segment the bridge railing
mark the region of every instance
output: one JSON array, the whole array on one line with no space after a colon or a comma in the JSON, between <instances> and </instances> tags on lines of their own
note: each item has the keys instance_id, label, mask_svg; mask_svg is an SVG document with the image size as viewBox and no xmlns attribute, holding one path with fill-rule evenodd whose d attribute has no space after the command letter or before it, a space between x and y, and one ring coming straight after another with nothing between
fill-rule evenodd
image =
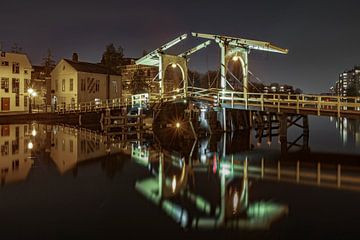
<instances>
[{"instance_id":1,"label":"bridge railing","mask_svg":"<svg viewBox=\"0 0 360 240\"><path fill-rule=\"evenodd\" d=\"M227 107L244 107L245 109L254 108L258 108L261 110L270 109L274 109L280 112L283 110L292 110L298 113L301 111L309 111L319 115L326 112L329 113L335 113L339 116L343 113L360 114L360 97L349 97L320 95L302 94L291 94L269 93L249 93L245 94L242 92L217 89L206 89L191 87L188 92L190 97L205 101L209 101L215 104L224 105Z\"/></svg>"},{"instance_id":2,"label":"bridge railing","mask_svg":"<svg viewBox=\"0 0 360 240\"><path fill-rule=\"evenodd\" d=\"M188 87L186 96L192 99L209 102L215 106L218 105L232 108L239 107L247 109L254 108L262 110L267 110L271 109L280 112L285 110L294 111L298 113L306 111L319 115L326 113L336 114L341 117L341 113L360 114L360 97L354 97L328 96L321 95L303 94L260 93L250 93L244 94L244 92L224 90L216 88L211 88L207 89L194 87ZM79 104L59 104L55 109L51 109L47 106L38 107L38 112L45 111L54 111L59 113L84 112L95 111L107 108L118 108L132 106L131 95L124 95L122 98L83 102ZM149 96L149 104L153 104L163 102L177 101L185 98L185 89L178 89L165 93L162 96L157 93L151 93Z\"/></svg>"}]
</instances>

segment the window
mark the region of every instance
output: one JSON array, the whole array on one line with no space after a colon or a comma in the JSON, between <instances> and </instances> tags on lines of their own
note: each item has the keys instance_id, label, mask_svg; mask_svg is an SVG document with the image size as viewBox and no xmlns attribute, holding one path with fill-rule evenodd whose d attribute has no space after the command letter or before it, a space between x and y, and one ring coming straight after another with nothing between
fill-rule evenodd
<instances>
[{"instance_id":1,"label":"window","mask_svg":"<svg viewBox=\"0 0 360 240\"><path fill-rule=\"evenodd\" d=\"M62 140L62 151L65 151L66 150L65 145L65 140Z\"/></svg>"},{"instance_id":2,"label":"window","mask_svg":"<svg viewBox=\"0 0 360 240\"><path fill-rule=\"evenodd\" d=\"M1 57L5 57L5 52L1 52Z\"/></svg>"},{"instance_id":3,"label":"window","mask_svg":"<svg viewBox=\"0 0 360 240\"><path fill-rule=\"evenodd\" d=\"M28 88L30 88L30 80L28 79L24 79L24 93L27 93Z\"/></svg>"},{"instance_id":4,"label":"window","mask_svg":"<svg viewBox=\"0 0 360 240\"><path fill-rule=\"evenodd\" d=\"M4 145L1 146L1 155L3 156L7 156L9 153L9 142L7 141L5 141Z\"/></svg>"},{"instance_id":5,"label":"window","mask_svg":"<svg viewBox=\"0 0 360 240\"><path fill-rule=\"evenodd\" d=\"M58 80L55 80L55 91L58 91Z\"/></svg>"},{"instance_id":6,"label":"window","mask_svg":"<svg viewBox=\"0 0 360 240\"><path fill-rule=\"evenodd\" d=\"M64 93L65 89L65 79L63 79L62 82L62 90Z\"/></svg>"},{"instance_id":7,"label":"window","mask_svg":"<svg viewBox=\"0 0 360 240\"><path fill-rule=\"evenodd\" d=\"M16 107L19 107L20 105L20 96L21 95L17 94L15 96L15 103Z\"/></svg>"},{"instance_id":8,"label":"window","mask_svg":"<svg viewBox=\"0 0 360 240\"><path fill-rule=\"evenodd\" d=\"M86 84L85 79L81 79L81 91L85 91L86 89Z\"/></svg>"},{"instance_id":9,"label":"window","mask_svg":"<svg viewBox=\"0 0 360 240\"><path fill-rule=\"evenodd\" d=\"M73 79L70 79L70 91L73 91Z\"/></svg>"},{"instance_id":10,"label":"window","mask_svg":"<svg viewBox=\"0 0 360 240\"><path fill-rule=\"evenodd\" d=\"M28 74L28 70L24 70L24 74Z\"/></svg>"},{"instance_id":11,"label":"window","mask_svg":"<svg viewBox=\"0 0 360 240\"><path fill-rule=\"evenodd\" d=\"M70 149L71 154L73 151L73 140L71 140L69 141Z\"/></svg>"},{"instance_id":12,"label":"window","mask_svg":"<svg viewBox=\"0 0 360 240\"><path fill-rule=\"evenodd\" d=\"M10 136L10 126L8 125L5 125L1 126L1 136Z\"/></svg>"},{"instance_id":13,"label":"window","mask_svg":"<svg viewBox=\"0 0 360 240\"><path fill-rule=\"evenodd\" d=\"M15 78L13 78L12 81L12 92L15 93L19 94L19 79Z\"/></svg>"},{"instance_id":14,"label":"window","mask_svg":"<svg viewBox=\"0 0 360 240\"><path fill-rule=\"evenodd\" d=\"M95 91L98 92L99 92L99 82L101 81L97 80L96 81L96 85L95 89L96 87Z\"/></svg>"},{"instance_id":15,"label":"window","mask_svg":"<svg viewBox=\"0 0 360 240\"><path fill-rule=\"evenodd\" d=\"M24 97L24 107L27 107L27 97Z\"/></svg>"},{"instance_id":16,"label":"window","mask_svg":"<svg viewBox=\"0 0 360 240\"><path fill-rule=\"evenodd\" d=\"M12 141L12 147L11 145L12 149L12 155L18 154L19 152L19 139L15 140Z\"/></svg>"},{"instance_id":17,"label":"window","mask_svg":"<svg viewBox=\"0 0 360 240\"><path fill-rule=\"evenodd\" d=\"M1 64L1 66L9 66L9 62L7 61L2 61Z\"/></svg>"},{"instance_id":18,"label":"window","mask_svg":"<svg viewBox=\"0 0 360 240\"><path fill-rule=\"evenodd\" d=\"M12 170L18 170L19 168L19 160L18 159L13 161L12 162Z\"/></svg>"},{"instance_id":19,"label":"window","mask_svg":"<svg viewBox=\"0 0 360 240\"><path fill-rule=\"evenodd\" d=\"M4 90L7 94L9 91L9 78L1 78L1 89L5 89Z\"/></svg>"},{"instance_id":20,"label":"window","mask_svg":"<svg viewBox=\"0 0 360 240\"><path fill-rule=\"evenodd\" d=\"M19 63L15 62L14 62L12 66L12 72L15 73L19 73L20 71L19 72L20 66L19 68Z\"/></svg>"},{"instance_id":21,"label":"window","mask_svg":"<svg viewBox=\"0 0 360 240\"><path fill-rule=\"evenodd\" d=\"M117 82L113 80L112 82L113 84L113 88L115 93L119 92L118 91L117 84Z\"/></svg>"}]
</instances>

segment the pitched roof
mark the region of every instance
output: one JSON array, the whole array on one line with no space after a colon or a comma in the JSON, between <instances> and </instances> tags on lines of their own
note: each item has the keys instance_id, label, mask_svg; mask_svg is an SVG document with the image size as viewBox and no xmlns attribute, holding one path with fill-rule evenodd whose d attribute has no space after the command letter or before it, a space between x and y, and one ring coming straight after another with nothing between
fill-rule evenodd
<instances>
[{"instance_id":1,"label":"pitched roof","mask_svg":"<svg viewBox=\"0 0 360 240\"><path fill-rule=\"evenodd\" d=\"M76 62L68 59L64 59L67 63L71 65L74 69L80 72L98 73L102 74L121 75L117 73L111 70L110 70L104 66L99 64L84 62Z\"/></svg>"}]
</instances>

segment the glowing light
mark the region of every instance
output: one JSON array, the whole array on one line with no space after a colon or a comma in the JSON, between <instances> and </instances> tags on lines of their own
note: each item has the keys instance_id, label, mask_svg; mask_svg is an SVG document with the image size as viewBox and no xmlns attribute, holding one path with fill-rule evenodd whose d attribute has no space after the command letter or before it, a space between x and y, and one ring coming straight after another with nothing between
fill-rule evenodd
<instances>
[{"instance_id":1,"label":"glowing light","mask_svg":"<svg viewBox=\"0 0 360 240\"><path fill-rule=\"evenodd\" d=\"M174 63L172 63L171 66L172 68L176 68L178 66Z\"/></svg>"},{"instance_id":2,"label":"glowing light","mask_svg":"<svg viewBox=\"0 0 360 240\"><path fill-rule=\"evenodd\" d=\"M238 61L240 59L238 55L237 57L236 55L232 57L233 62L234 61Z\"/></svg>"},{"instance_id":3,"label":"glowing light","mask_svg":"<svg viewBox=\"0 0 360 240\"><path fill-rule=\"evenodd\" d=\"M178 121L176 124L176 128L180 128L181 125Z\"/></svg>"},{"instance_id":4,"label":"glowing light","mask_svg":"<svg viewBox=\"0 0 360 240\"><path fill-rule=\"evenodd\" d=\"M29 150L33 149L33 143L30 141L27 146L27 147Z\"/></svg>"},{"instance_id":5,"label":"glowing light","mask_svg":"<svg viewBox=\"0 0 360 240\"><path fill-rule=\"evenodd\" d=\"M37 93L35 91L31 93L31 95L32 97L36 97L37 95Z\"/></svg>"},{"instance_id":6,"label":"glowing light","mask_svg":"<svg viewBox=\"0 0 360 240\"><path fill-rule=\"evenodd\" d=\"M180 91L179 87L178 89L177 87L176 92L179 93Z\"/></svg>"},{"instance_id":7,"label":"glowing light","mask_svg":"<svg viewBox=\"0 0 360 240\"><path fill-rule=\"evenodd\" d=\"M37 132L34 128L31 133L31 134L34 138L37 134Z\"/></svg>"},{"instance_id":8,"label":"glowing light","mask_svg":"<svg viewBox=\"0 0 360 240\"><path fill-rule=\"evenodd\" d=\"M173 99L176 99L176 96L174 94Z\"/></svg>"},{"instance_id":9,"label":"glowing light","mask_svg":"<svg viewBox=\"0 0 360 240\"><path fill-rule=\"evenodd\" d=\"M176 183L176 178L177 177L173 176L172 183L172 192L175 193L176 186L177 182Z\"/></svg>"},{"instance_id":10,"label":"glowing light","mask_svg":"<svg viewBox=\"0 0 360 240\"><path fill-rule=\"evenodd\" d=\"M28 94L30 94L31 95L34 91L32 88L30 88L27 90Z\"/></svg>"},{"instance_id":11,"label":"glowing light","mask_svg":"<svg viewBox=\"0 0 360 240\"><path fill-rule=\"evenodd\" d=\"M233 199L233 213L236 213L238 204L239 202L239 196L237 190L234 194Z\"/></svg>"}]
</instances>

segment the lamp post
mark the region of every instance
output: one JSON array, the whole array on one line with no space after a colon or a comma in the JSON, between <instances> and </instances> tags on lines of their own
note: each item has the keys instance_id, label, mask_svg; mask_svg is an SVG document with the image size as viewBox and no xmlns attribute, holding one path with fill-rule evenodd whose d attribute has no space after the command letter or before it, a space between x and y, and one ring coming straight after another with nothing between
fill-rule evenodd
<instances>
[{"instance_id":1,"label":"lamp post","mask_svg":"<svg viewBox=\"0 0 360 240\"><path fill-rule=\"evenodd\" d=\"M32 113L32 103L31 99L37 96L37 94L34 90L33 88L29 88L27 91L28 92L29 102L29 113Z\"/></svg>"}]
</instances>

